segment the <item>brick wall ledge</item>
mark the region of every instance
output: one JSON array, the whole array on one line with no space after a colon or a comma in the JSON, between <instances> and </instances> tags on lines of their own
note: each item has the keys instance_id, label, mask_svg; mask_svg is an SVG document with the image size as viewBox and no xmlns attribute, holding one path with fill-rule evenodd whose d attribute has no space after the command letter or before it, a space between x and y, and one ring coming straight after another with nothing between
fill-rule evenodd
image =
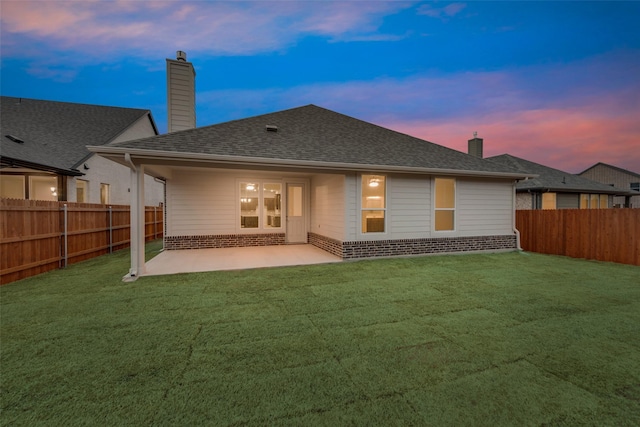
<instances>
[{"instance_id":1,"label":"brick wall ledge","mask_svg":"<svg viewBox=\"0 0 640 427\"><path fill-rule=\"evenodd\" d=\"M344 242L309 232L309 243L344 259L352 259L382 257L414 255L445 253L486 251L511 250L517 249L516 235L506 235L459 237L437 238L364 241L352 241Z\"/></svg>"},{"instance_id":2,"label":"brick wall ledge","mask_svg":"<svg viewBox=\"0 0 640 427\"><path fill-rule=\"evenodd\" d=\"M252 246L262 246L285 245L285 233L270 233L268 234L243 234L221 235L180 236L166 236L164 239L164 246L166 250L196 249L219 248L245 247Z\"/></svg>"}]
</instances>

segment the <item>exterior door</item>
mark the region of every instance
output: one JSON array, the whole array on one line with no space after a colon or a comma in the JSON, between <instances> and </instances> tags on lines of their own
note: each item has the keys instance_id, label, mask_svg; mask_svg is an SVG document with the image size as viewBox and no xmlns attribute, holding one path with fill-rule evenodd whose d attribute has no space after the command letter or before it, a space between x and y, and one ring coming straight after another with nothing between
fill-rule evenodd
<instances>
[{"instance_id":1,"label":"exterior door","mask_svg":"<svg viewBox=\"0 0 640 427\"><path fill-rule=\"evenodd\" d=\"M289 183L287 186L286 233L286 239L287 243L307 243L307 235L305 214L304 191L304 184L296 183Z\"/></svg>"}]
</instances>

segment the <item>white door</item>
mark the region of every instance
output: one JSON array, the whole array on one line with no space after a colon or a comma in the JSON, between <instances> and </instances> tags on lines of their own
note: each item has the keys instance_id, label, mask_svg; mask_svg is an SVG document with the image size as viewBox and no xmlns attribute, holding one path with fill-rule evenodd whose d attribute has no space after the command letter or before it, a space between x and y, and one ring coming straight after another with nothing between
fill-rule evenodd
<instances>
[{"instance_id":1,"label":"white door","mask_svg":"<svg viewBox=\"0 0 640 427\"><path fill-rule=\"evenodd\" d=\"M287 198L286 221L286 239L287 243L307 243L307 234L305 217L304 188L304 184L295 183L287 184Z\"/></svg>"}]
</instances>

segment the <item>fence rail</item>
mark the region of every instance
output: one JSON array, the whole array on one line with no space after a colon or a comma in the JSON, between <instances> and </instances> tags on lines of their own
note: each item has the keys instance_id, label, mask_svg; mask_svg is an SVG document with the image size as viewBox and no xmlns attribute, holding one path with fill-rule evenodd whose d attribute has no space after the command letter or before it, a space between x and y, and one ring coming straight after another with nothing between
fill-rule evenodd
<instances>
[{"instance_id":1,"label":"fence rail","mask_svg":"<svg viewBox=\"0 0 640 427\"><path fill-rule=\"evenodd\" d=\"M0 284L8 283L128 247L130 242L130 207L125 205L106 205L78 203L8 199L1 198L0 203ZM145 208L145 237L147 241L163 237L163 206Z\"/></svg>"},{"instance_id":2,"label":"fence rail","mask_svg":"<svg viewBox=\"0 0 640 427\"><path fill-rule=\"evenodd\" d=\"M542 253L636 265L640 265L640 209L603 209L583 210L571 209L569 210L528 210L516 212L516 226L521 234L521 245L524 250Z\"/></svg>"}]
</instances>

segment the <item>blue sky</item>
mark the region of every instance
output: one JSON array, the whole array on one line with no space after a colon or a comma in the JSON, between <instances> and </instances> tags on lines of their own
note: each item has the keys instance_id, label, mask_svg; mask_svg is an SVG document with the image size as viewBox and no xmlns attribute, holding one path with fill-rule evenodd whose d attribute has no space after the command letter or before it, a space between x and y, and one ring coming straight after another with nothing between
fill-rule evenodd
<instances>
[{"instance_id":1,"label":"blue sky","mask_svg":"<svg viewBox=\"0 0 640 427\"><path fill-rule=\"evenodd\" d=\"M177 50L186 51L197 72L197 124L202 126L312 103L462 151L475 130L485 141L485 156L507 153L571 172L579 172L599 161L640 172L640 2L541 2L268 1L56 1L38 2L1 0L1 95L150 109L161 132L166 132L166 91L165 58L174 58Z\"/></svg>"}]
</instances>

